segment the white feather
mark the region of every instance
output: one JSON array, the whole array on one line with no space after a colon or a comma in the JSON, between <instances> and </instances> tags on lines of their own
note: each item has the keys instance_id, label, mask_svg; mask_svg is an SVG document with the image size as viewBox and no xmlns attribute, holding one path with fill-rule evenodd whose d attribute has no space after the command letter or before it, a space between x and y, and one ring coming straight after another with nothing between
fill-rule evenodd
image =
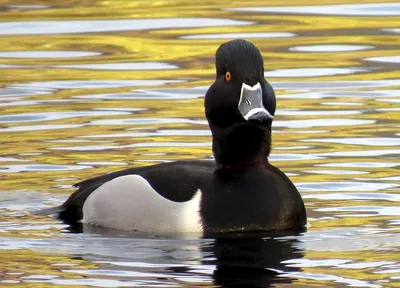
<instances>
[{"instance_id":1,"label":"white feather","mask_svg":"<svg viewBox=\"0 0 400 288\"><path fill-rule=\"evenodd\" d=\"M202 226L199 214L201 195L201 190L197 191L190 201L184 202L175 202L167 199L158 194L144 178L138 175L127 175L119 177L107 182L91 193L85 202L83 208L83 223L92 225L121 230L134 230L143 232L158 233L183 232L202 232Z\"/></svg>"}]
</instances>

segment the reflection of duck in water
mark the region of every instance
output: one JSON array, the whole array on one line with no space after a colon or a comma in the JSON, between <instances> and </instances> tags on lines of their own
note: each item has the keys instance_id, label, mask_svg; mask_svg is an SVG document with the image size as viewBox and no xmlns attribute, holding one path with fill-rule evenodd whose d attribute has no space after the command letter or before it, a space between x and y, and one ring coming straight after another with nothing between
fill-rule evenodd
<instances>
[{"instance_id":1,"label":"reflection of duck in water","mask_svg":"<svg viewBox=\"0 0 400 288\"><path fill-rule=\"evenodd\" d=\"M211 252L217 259L208 261L207 264L215 264L216 268L213 275L215 284L221 287L269 287L281 283L291 283L293 279L286 276L282 277L282 273L287 273L300 271L300 268L287 267L282 262L286 260L302 258L304 256L302 250L296 246L300 243L292 237L289 239L278 239L269 234L252 234L248 235L237 235L225 236L217 238L211 246L204 247L204 251Z\"/></svg>"},{"instance_id":2,"label":"reflection of duck in water","mask_svg":"<svg viewBox=\"0 0 400 288\"><path fill-rule=\"evenodd\" d=\"M86 180L77 184L78 189L63 205L38 212L42 214L56 214L67 223L75 224L81 221L85 224L123 230L134 230L151 233L170 232L191 232L260 231L295 229L301 229L306 224L306 214L303 202L297 189L285 174L268 162L271 146L271 126L276 107L276 101L273 89L264 78L264 66L260 51L252 44L244 40L233 40L220 46L216 53L216 79L205 95L205 112L212 134L212 145L215 161L181 161L127 169Z\"/></svg>"}]
</instances>

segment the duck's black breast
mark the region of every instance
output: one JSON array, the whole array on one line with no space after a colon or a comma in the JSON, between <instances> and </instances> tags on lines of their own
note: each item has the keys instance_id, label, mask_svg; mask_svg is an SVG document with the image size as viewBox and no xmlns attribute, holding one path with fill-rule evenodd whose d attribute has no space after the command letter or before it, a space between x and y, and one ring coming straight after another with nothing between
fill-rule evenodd
<instances>
[{"instance_id":1,"label":"duck's black breast","mask_svg":"<svg viewBox=\"0 0 400 288\"><path fill-rule=\"evenodd\" d=\"M215 169L215 165L214 161L198 160L196 161L180 161L169 163L164 163L156 165L143 167L137 167L123 170L88 179L74 185L78 188L63 204L53 211L59 213L59 218L69 223L73 224L79 221L83 218L82 208L87 198L98 188L105 183L119 177L129 175L138 175L144 178L152 187L155 191L166 199L176 202L185 202L190 200L198 190L204 191L208 191L210 186L213 173ZM136 188L132 187L133 191Z\"/></svg>"},{"instance_id":2,"label":"duck's black breast","mask_svg":"<svg viewBox=\"0 0 400 288\"><path fill-rule=\"evenodd\" d=\"M201 214L203 222L204 230L209 232L232 231L263 231L293 229L303 230L306 223L306 214L303 202L299 193L296 188L286 175L277 168L267 163L266 165L250 167L246 169L238 171L233 169L217 170L213 177L211 189L204 191L202 197L201 210Z\"/></svg>"}]
</instances>

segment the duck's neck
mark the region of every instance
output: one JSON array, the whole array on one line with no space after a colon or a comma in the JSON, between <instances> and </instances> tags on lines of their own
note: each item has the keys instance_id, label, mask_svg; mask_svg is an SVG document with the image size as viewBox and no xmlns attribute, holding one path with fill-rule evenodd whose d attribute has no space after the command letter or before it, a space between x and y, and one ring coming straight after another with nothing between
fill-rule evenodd
<instances>
[{"instance_id":1,"label":"duck's neck","mask_svg":"<svg viewBox=\"0 0 400 288\"><path fill-rule=\"evenodd\" d=\"M250 125L242 125L221 130L220 128L212 127L213 135L213 142L212 146L215 159L217 165L217 169L246 169L246 167L264 165L268 163L268 159L271 149L271 123L267 123L265 127Z\"/></svg>"}]
</instances>

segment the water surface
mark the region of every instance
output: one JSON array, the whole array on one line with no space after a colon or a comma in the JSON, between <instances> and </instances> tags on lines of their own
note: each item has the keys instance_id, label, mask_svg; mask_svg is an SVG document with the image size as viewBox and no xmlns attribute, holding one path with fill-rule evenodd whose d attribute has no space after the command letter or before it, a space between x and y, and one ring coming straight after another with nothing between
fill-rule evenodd
<instances>
[{"instance_id":1,"label":"water surface","mask_svg":"<svg viewBox=\"0 0 400 288\"><path fill-rule=\"evenodd\" d=\"M0 172L0 285L7 287L227 287L234 284L238 287L398 287L400 280L400 139L399 4L394 2L352 0L300 1L285 4L280 1L208 1L207 5L169 1L30 1L28 5L16 5L15 1L0 0L0 133L1 137ZM203 110L203 97L214 78L214 56L216 48L224 41L239 37L249 39L259 47L265 59L265 76L276 90L278 106L273 125L273 148L270 161L288 175L302 194L308 214L307 232L296 234L260 234L200 239L195 235L144 235L85 228L84 233L78 233L55 218L29 215L29 210L61 204L73 191L71 185L83 179L115 170L183 159L212 159L210 134Z\"/></svg>"}]
</instances>

